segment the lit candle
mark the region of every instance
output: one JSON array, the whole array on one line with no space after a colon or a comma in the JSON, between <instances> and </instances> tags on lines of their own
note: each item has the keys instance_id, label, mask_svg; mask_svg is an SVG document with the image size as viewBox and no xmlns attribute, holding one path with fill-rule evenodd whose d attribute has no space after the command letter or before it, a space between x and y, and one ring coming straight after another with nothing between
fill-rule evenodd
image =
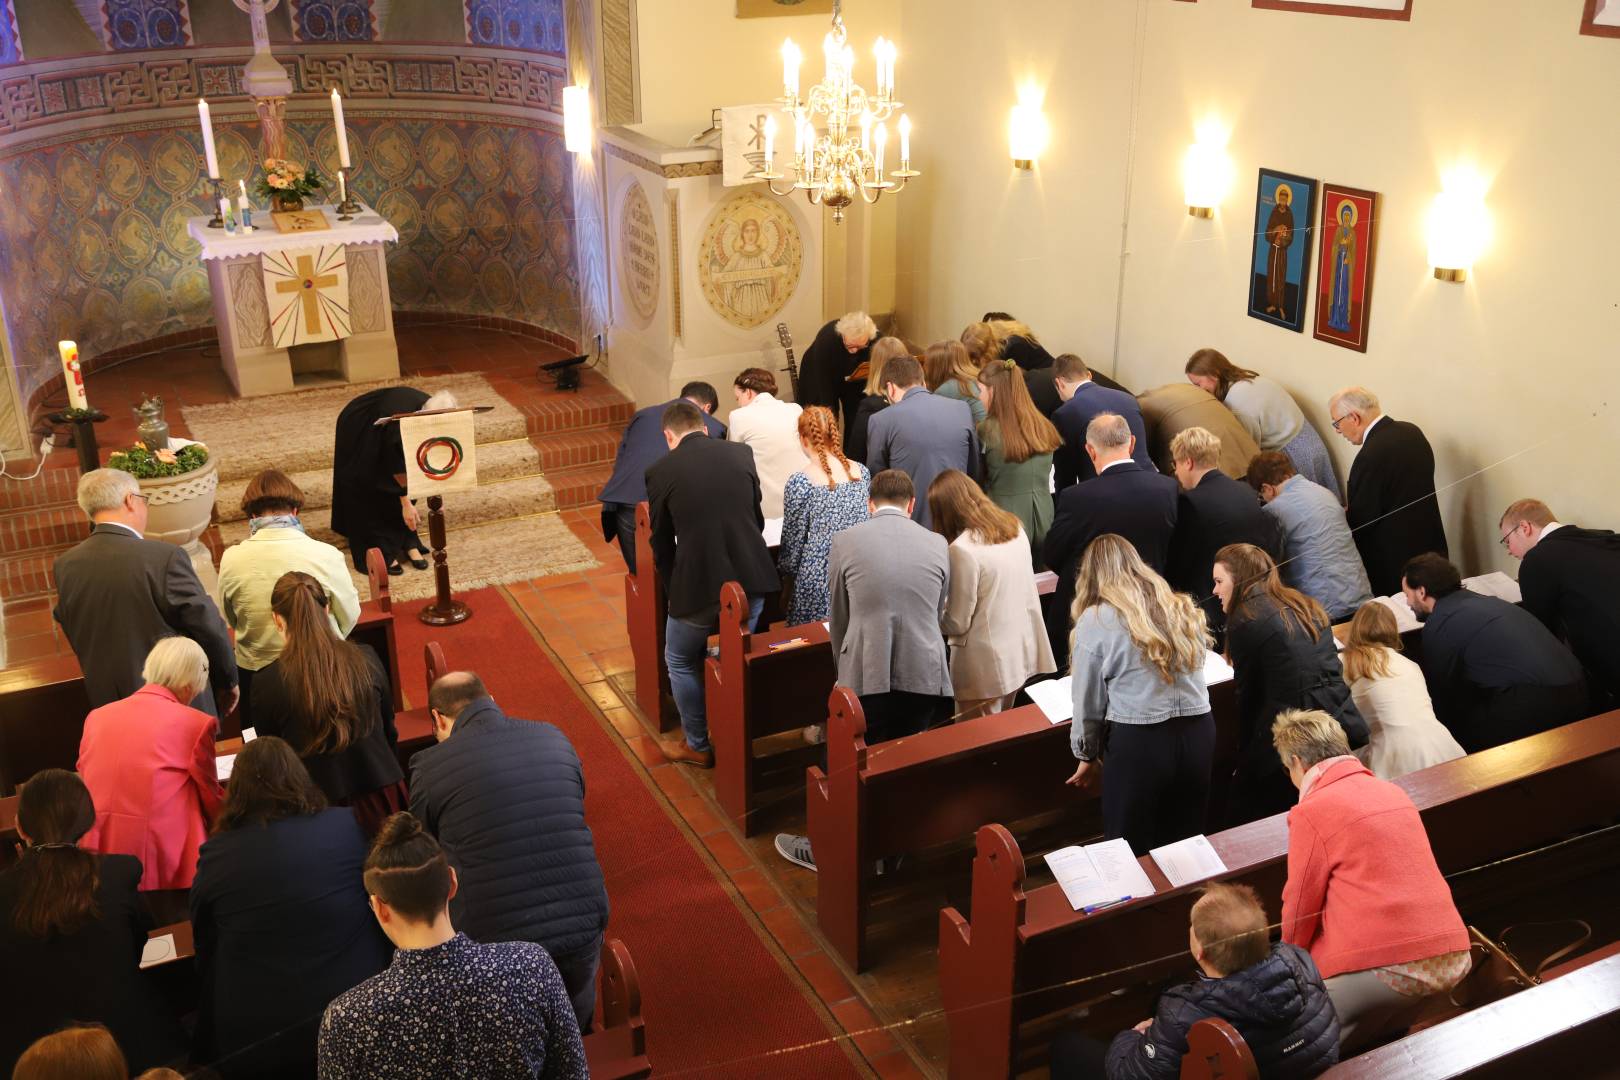
<instances>
[{"instance_id":1,"label":"lit candle","mask_svg":"<svg viewBox=\"0 0 1620 1080\"><path fill-rule=\"evenodd\" d=\"M247 199L247 194L245 186L245 179L239 179L239 199L245 202Z\"/></svg>"},{"instance_id":2,"label":"lit candle","mask_svg":"<svg viewBox=\"0 0 1620 1080\"><path fill-rule=\"evenodd\" d=\"M878 123L876 130L876 147L875 158L876 180L881 183L883 179L887 134L886 124Z\"/></svg>"},{"instance_id":3,"label":"lit candle","mask_svg":"<svg viewBox=\"0 0 1620 1080\"><path fill-rule=\"evenodd\" d=\"M83 410L88 408L77 346L73 340L59 341L59 349L70 408Z\"/></svg>"},{"instance_id":4,"label":"lit candle","mask_svg":"<svg viewBox=\"0 0 1620 1080\"><path fill-rule=\"evenodd\" d=\"M789 38L784 43L781 52L783 60L785 97L796 100L799 92L799 73L802 56L802 52Z\"/></svg>"},{"instance_id":5,"label":"lit candle","mask_svg":"<svg viewBox=\"0 0 1620 1080\"><path fill-rule=\"evenodd\" d=\"M901 169L909 168L910 154L910 138L912 126L908 115L902 115L899 122Z\"/></svg>"},{"instance_id":6,"label":"lit candle","mask_svg":"<svg viewBox=\"0 0 1620 1080\"><path fill-rule=\"evenodd\" d=\"M774 171L774 144L777 126L775 115L767 116L764 131L764 151L766 172Z\"/></svg>"},{"instance_id":7,"label":"lit candle","mask_svg":"<svg viewBox=\"0 0 1620 1080\"><path fill-rule=\"evenodd\" d=\"M346 187L345 174L341 170L338 174L340 204L348 202Z\"/></svg>"},{"instance_id":8,"label":"lit candle","mask_svg":"<svg viewBox=\"0 0 1620 1080\"><path fill-rule=\"evenodd\" d=\"M208 178L213 179L218 179L220 175L217 159L213 132L209 107L205 99L199 99L198 104Z\"/></svg>"},{"instance_id":9,"label":"lit candle","mask_svg":"<svg viewBox=\"0 0 1620 1080\"><path fill-rule=\"evenodd\" d=\"M337 88L333 87L331 93L331 101L334 118L337 145L340 168L347 169L351 164L344 117L342 101Z\"/></svg>"}]
</instances>

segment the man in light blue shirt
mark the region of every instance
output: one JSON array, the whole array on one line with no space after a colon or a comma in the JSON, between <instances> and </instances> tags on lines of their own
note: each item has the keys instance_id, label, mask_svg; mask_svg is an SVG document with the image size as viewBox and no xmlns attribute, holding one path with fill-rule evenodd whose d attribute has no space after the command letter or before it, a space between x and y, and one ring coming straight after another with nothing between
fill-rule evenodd
<instances>
[{"instance_id":1,"label":"man in light blue shirt","mask_svg":"<svg viewBox=\"0 0 1620 1080\"><path fill-rule=\"evenodd\" d=\"M1318 600L1336 623L1351 617L1360 605L1371 599L1370 582L1342 508L1335 494L1297 473L1290 459L1281 452L1267 451L1252 459L1245 479L1262 496L1265 511L1274 516L1284 535L1283 554L1279 567L1285 583Z\"/></svg>"}]
</instances>

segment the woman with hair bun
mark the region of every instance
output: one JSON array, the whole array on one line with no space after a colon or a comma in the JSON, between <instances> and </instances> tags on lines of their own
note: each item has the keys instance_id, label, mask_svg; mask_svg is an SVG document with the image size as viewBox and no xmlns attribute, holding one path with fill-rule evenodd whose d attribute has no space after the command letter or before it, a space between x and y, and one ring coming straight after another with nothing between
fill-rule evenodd
<instances>
[{"instance_id":1,"label":"woman with hair bun","mask_svg":"<svg viewBox=\"0 0 1620 1080\"><path fill-rule=\"evenodd\" d=\"M260 735L279 735L295 750L330 804L352 807L367 837L373 834L389 814L407 806L406 784L395 751L397 740L390 684L378 656L369 646L346 641L337 634L328 615L329 599L318 581L309 574L292 570L278 579L271 593L272 618L286 642L278 659L255 675L251 722Z\"/></svg>"}]
</instances>

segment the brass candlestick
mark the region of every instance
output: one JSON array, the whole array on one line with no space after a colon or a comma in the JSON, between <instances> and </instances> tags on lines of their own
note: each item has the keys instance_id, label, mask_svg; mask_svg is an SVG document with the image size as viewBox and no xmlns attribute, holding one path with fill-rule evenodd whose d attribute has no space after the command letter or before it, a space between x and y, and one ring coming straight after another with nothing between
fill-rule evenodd
<instances>
[{"instance_id":1,"label":"brass candlestick","mask_svg":"<svg viewBox=\"0 0 1620 1080\"><path fill-rule=\"evenodd\" d=\"M221 178L210 176L209 181L213 187L213 196L211 200L211 208L212 216L206 224L207 228L224 228L224 222L219 210L219 201L223 198Z\"/></svg>"},{"instance_id":2,"label":"brass candlestick","mask_svg":"<svg viewBox=\"0 0 1620 1080\"><path fill-rule=\"evenodd\" d=\"M340 220L352 220L353 216L362 209L361 205L354 200L352 193L349 189L344 171L339 168L340 186L345 195L336 208Z\"/></svg>"}]
</instances>

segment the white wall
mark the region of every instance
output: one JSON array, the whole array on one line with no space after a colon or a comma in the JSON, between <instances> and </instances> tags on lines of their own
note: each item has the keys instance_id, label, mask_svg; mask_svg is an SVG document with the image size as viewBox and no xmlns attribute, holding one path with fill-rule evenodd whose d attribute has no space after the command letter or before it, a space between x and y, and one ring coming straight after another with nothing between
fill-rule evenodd
<instances>
[{"instance_id":1,"label":"white wall","mask_svg":"<svg viewBox=\"0 0 1620 1080\"><path fill-rule=\"evenodd\" d=\"M1178 378L1188 353L1208 344L1288 385L1347 469L1352 452L1327 426L1326 399L1338 386L1358 381L1380 393L1390 414L1421 423L1436 448L1442 510L1455 557L1469 571L1513 566L1495 542L1497 515L1513 497L1540 495L1565 519L1605 527L1620 526L1620 500L1609 474L1620 461L1620 401L1610 376L1620 340L1620 216L1614 196L1620 171L1615 102L1620 101L1620 41L1578 35L1580 0L1416 0L1410 23L1251 9L1248 0L1029 0L988 10L968 0L903 0L910 51L963 54L963 26L973 26L972 79L944 64L909 94L921 129L948 123L956 139L933 150L932 181L902 204L898 239L901 315L924 340L954 333L989 306L1022 316L1055 348L1077 351L1108 371L1118 337L1118 375L1136 390ZM1245 315L1256 169L1262 165L1383 193L1369 350L1362 355L1260 322ZM1487 176L1496 238L1465 285L1436 282L1428 267L1423 222L1444 168L1466 160ZM1218 115L1232 130L1233 189L1211 223L1186 215L1179 167L1198 120ZM1011 176L1004 132L1018 77L1027 69L1051 72L1046 104L1054 141L1035 178ZM1126 173L1131 176L1126 246L1120 237ZM1123 304L1115 317L1123 264Z\"/></svg>"}]
</instances>

